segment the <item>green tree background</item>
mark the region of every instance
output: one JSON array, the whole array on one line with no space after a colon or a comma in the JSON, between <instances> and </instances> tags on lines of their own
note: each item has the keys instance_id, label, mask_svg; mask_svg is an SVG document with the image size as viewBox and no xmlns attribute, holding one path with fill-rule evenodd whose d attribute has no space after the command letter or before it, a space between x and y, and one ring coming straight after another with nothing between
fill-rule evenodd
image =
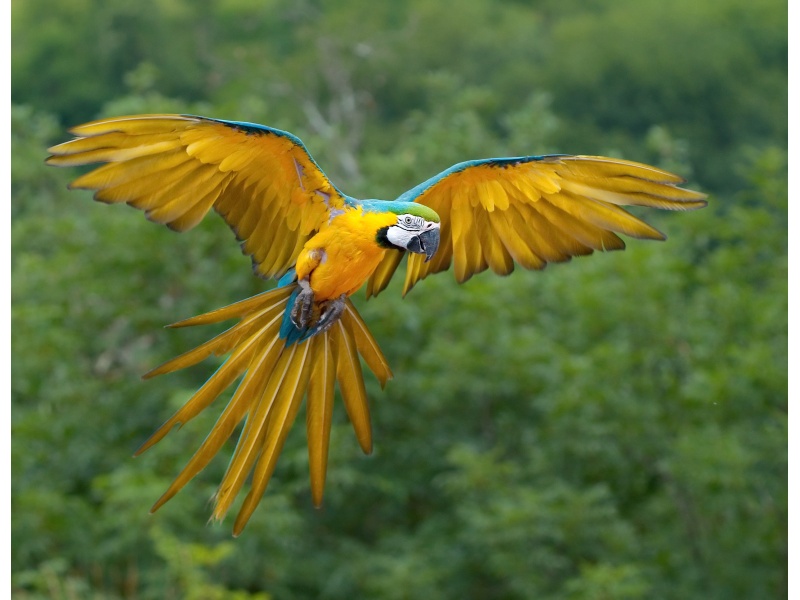
<instances>
[{"instance_id":1,"label":"green tree background","mask_svg":"<svg viewBox=\"0 0 800 600\"><path fill-rule=\"evenodd\" d=\"M616 0L322 2L317 0L24 0L12 5L12 592L18 599L517 598L589 600L785 598L787 585L787 21L785 1ZM316 511L310 501L303 427L294 428L266 497L242 538L230 538L230 522L208 526L209 500L228 459L221 455L185 491L152 517L147 511L203 438L215 415L193 422L135 461L131 453L213 371L214 360L178 374L142 383L139 374L211 335L209 331L163 331L160 326L263 291L224 223L212 218L185 236L154 226L132 211L93 203L88 194L64 189L74 173L43 167L47 146L67 139L66 128L92 118L139 112L186 112L269 124L298 133L334 182L354 196L392 198L447 166L467 158L553 152L606 154L651 163L679 172L711 196L708 209L691 214L653 214L651 221L671 236L665 244L630 242L628 250L502 278L485 273L458 287L449 273L425 281L403 300L395 283L378 300L358 303L395 371L385 393L370 379L376 446L373 456L361 456L341 406L337 408L325 505Z\"/></svg>"}]
</instances>

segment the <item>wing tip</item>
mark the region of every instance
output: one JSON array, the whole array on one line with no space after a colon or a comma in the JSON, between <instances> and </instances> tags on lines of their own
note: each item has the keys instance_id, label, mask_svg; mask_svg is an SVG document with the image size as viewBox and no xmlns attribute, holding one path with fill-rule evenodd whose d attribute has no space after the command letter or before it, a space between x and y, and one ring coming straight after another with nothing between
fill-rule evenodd
<instances>
[{"instance_id":1,"label":"wing tip","mask_svg":"<svg viewBox=\"0 0 800 600\"><path fill-rule=\"evenodd\" d=\"M709 202L708 198L708 194L703 193L699 192L695 192L696 197L683 203L683 207L680 207L679 210L696 210L704 208L708 206Z\"/></svg>"}]
</instances>

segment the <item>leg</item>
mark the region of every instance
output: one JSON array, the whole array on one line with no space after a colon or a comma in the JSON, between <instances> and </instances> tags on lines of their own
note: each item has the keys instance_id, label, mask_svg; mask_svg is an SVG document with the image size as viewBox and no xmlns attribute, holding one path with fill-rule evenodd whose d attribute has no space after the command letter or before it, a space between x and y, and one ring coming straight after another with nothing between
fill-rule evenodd
<instances>
[{"instance_id":1,"label":"leg","mask_svg":"<svg viewBox=\"0 0 800 600\"><path fill-rule=\"evenodd\" d=\"M306 329L309 325L312 317L314 304L314 294L307 279L305 280L299 280L298 283L301 289L298 294L291 312L291 318L296 327L300 329Z\"/></svg>"},{"instance_id":2,"label":"leg","mask_svg":"<svg viewBox=\"0 0 800 600\"><path fill-rule=\"evenodd\" d=\"M319 333L326 331L340 318L345 309L347 294L342 294L339 298L325 302L322 308L321 315L316 325Z\"/></svg>"}]
</instances>

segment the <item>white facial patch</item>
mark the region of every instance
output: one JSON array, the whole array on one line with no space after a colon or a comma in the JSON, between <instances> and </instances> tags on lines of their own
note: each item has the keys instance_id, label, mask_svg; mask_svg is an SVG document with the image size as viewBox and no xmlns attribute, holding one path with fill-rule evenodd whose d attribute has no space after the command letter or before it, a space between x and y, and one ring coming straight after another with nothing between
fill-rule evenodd
<instances>
[{"instance_id":1,"label":"white facial patch","mask_svg":"<svg viewBox=\"0 0 800 600\"><path fill-rule=\"evenodd\" d=\"M389 227L386 233L388 241L395 246L402 248L406 248L411 238L417 236L420 230L410 231L397 225L393 226Z\"/></svg>"},{"instance_id":2,"label":"white facial patch","mask_svg":"<svg viewBox=\"0 0 800 600\"><path fill-rule=\"evenodd\" d=\"M397 216L397 224L390 227L387 232L387 239L394 245L403 248L407 248L410 240L425 231L439 228L439 223L427 222L424 218L410 214L403 214Z\"/></svg>"}]
</instances>

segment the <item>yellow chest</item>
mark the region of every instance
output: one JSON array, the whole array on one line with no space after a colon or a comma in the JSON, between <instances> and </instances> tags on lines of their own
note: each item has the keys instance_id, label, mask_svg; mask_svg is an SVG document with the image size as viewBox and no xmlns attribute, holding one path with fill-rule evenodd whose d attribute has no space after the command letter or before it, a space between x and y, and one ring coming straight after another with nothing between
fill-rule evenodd
<instances>
[{"instance_id":1,"label":"yellow chest","mask_svg":"<svg viewBox=\"0 0 800 600\"><path fill-rule=\"evenodd\" d=\"M343 294L352 295L361 287L381 262L385 254L385 249L379 246L377 240L378 229L396 223L396 215L389 213L375 213L363 212L359 209L350 209L332 219L329 225L308 241L299 255L296 267L298 279L309 278L309 283L318 301L337 298Z\"/></svg>"}]
</instances>

